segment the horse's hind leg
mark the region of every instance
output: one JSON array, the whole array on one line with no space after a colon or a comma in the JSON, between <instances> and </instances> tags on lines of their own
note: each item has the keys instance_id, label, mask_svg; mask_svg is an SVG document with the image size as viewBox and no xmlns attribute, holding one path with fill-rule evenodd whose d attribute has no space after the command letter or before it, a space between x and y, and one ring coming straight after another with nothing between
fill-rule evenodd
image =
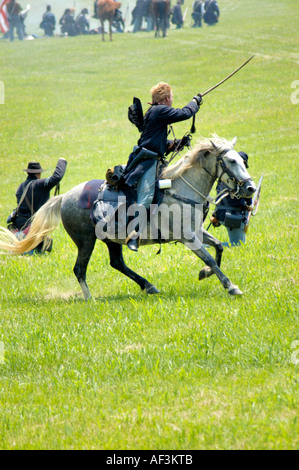
<instances>
[{"instance_id":1,"label":"horse's hind leg","mask_svg":"<svg viewBox=\"0 0 299 470\"><path fill-rule=\"evenodd\" d=\"M203 244L206 244L211 246L215 248L216 252L216 255L215 260L218 266L219 267L220 267L222 258L223 251L223 247L220 241L210 234L210 233L203 229ZM199 272L199 280L202 280L214 274L213 270L210 267L206 266Z\"/></svg>"},{"instance_id":2,"label":"horse's hind leg","mask_svg":"<svg viewBox=\"0 0 299 470\"><path fill-rule=\"evenodd\" d=\"M116 243L111 241L106 242L109 251L110 261L111 268L112 267L124 274L137 283L141 288L141 289L146 291L146 293L151 294L159 293L159 291L156 287L127 267L124 261L122 251L122 245Z\"/></svg>"},{"instance_id":3,"label":"horse's hind leg","mask_svg":"<svg viewBox=\"0 0 299 470\"><path fill-rule=\"evenodd\" d=\"M91 255L93 251L96 239L94 232L86 233L78 238L78 234L72 234L68 229L68 232L77 246L78 250L77 260L73 269L75 275L79 283L86 301L90 299L91 295L88 286L86 282L86 274L87 268Z\"/></svg>"}]
</instances>

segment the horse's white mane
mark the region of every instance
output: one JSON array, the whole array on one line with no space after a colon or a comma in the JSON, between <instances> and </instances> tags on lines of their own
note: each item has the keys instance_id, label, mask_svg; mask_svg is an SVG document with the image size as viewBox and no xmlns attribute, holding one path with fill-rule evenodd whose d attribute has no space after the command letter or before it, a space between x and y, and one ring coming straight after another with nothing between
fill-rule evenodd
<instances>
[{"instance_id":1,"label":"horse's white mane","mask_svg":"<svg viewBox=\"0 0 299 470\"><path fill-rule=\"evenodd\" d=\"M191 168L196 165L203 166L203 156L208 152L214 155L218 154L227 149L233 149L234 141L230 142L223 138L219 137L214 133L211 138L200 138L196 144L193 149L189 150L184 157L183 157L175 164L165 168L162 173L161 177L173 180L182 175L186 170Z\"/></svg>"}]
</instances>

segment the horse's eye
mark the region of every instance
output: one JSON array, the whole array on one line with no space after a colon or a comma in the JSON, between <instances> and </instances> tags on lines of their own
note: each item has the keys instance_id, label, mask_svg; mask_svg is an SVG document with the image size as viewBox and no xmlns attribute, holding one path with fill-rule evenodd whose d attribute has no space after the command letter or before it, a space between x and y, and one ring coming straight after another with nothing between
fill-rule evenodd
<instances>
[{"instance_id":1,"label":"horse's eye","mask_svg":"<svg viewBox=\"0 0 299 470\"><path fill-rule=\"evenodd\" d=\"M236 160L232 159L231 161L230 159L230 163L233 165L235 165L237 163Z\"/></svg>"}]
</instances>

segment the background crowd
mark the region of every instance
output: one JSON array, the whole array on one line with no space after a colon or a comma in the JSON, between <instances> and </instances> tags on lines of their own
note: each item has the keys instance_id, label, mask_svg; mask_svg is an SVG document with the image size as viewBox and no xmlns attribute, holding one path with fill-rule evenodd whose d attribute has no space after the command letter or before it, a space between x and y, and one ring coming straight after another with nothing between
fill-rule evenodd
<instances>
[{"instance_id":1,"label":"background crowd","mask_svg":"<svg viewBox=\"0 0 299 470\"><path fill-rule=\"evenodd\" d=\"M90 14L88 7L82 8L77 15L74 8L66 8L61 18L56 18L56 14L52 9L51 5L48 5L41 19L39 27L43 31L43 35L49 37L56 35L65 36L72 36L102 33L101 27L91 28ZM135 6L129 16L128 6L124 16L123 11L116 9L113 24L114 31L122 33L126 30L135 33L141 31L151 31L155 29L152 4L154 0L137 0ZM25 20L30 10L30 4L24 10L17 0L2 0L2 10L6 10L6 20L7 26L5 31L2 17L1 29L4 34L3 37L13 42L15 31L19 40L27 38L25 26ZM192 27L202 27L203 23L209 26L215 25L219 20L220 12L218 4L216 0L195 0L192 6L192 10L191 17L193 22ZM188 8L182 9L184 4L184 0L176 0L175 4L171 7L171 0L168 17L168 27L174 25L177 29L181 29L186 21ZM97 0L93 4L92 18L97 18ZM126 21L131 15L130 22L126 27ZM33 37L39 37L34 34Z\"/></svg>"}]
</instances>

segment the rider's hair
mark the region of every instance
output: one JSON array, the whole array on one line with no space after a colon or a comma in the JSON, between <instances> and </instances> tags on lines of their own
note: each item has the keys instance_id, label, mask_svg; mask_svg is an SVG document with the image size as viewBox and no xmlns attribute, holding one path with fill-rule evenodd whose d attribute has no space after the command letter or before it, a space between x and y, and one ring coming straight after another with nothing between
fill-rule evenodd
<instances>
[{"instance_id":1,"label":"rider's hair","mask_svg":"<svg viewBox=\"0 0 299 470\"><path fill-rule=\"evenodd\" d=\"M168 84L164 82L159 82L158 84L151 88L150 92L152 97L152 104L157 104L162 102L167 98L171 96L172 90L169 84Z\"/></svg>"}]
</instances>

